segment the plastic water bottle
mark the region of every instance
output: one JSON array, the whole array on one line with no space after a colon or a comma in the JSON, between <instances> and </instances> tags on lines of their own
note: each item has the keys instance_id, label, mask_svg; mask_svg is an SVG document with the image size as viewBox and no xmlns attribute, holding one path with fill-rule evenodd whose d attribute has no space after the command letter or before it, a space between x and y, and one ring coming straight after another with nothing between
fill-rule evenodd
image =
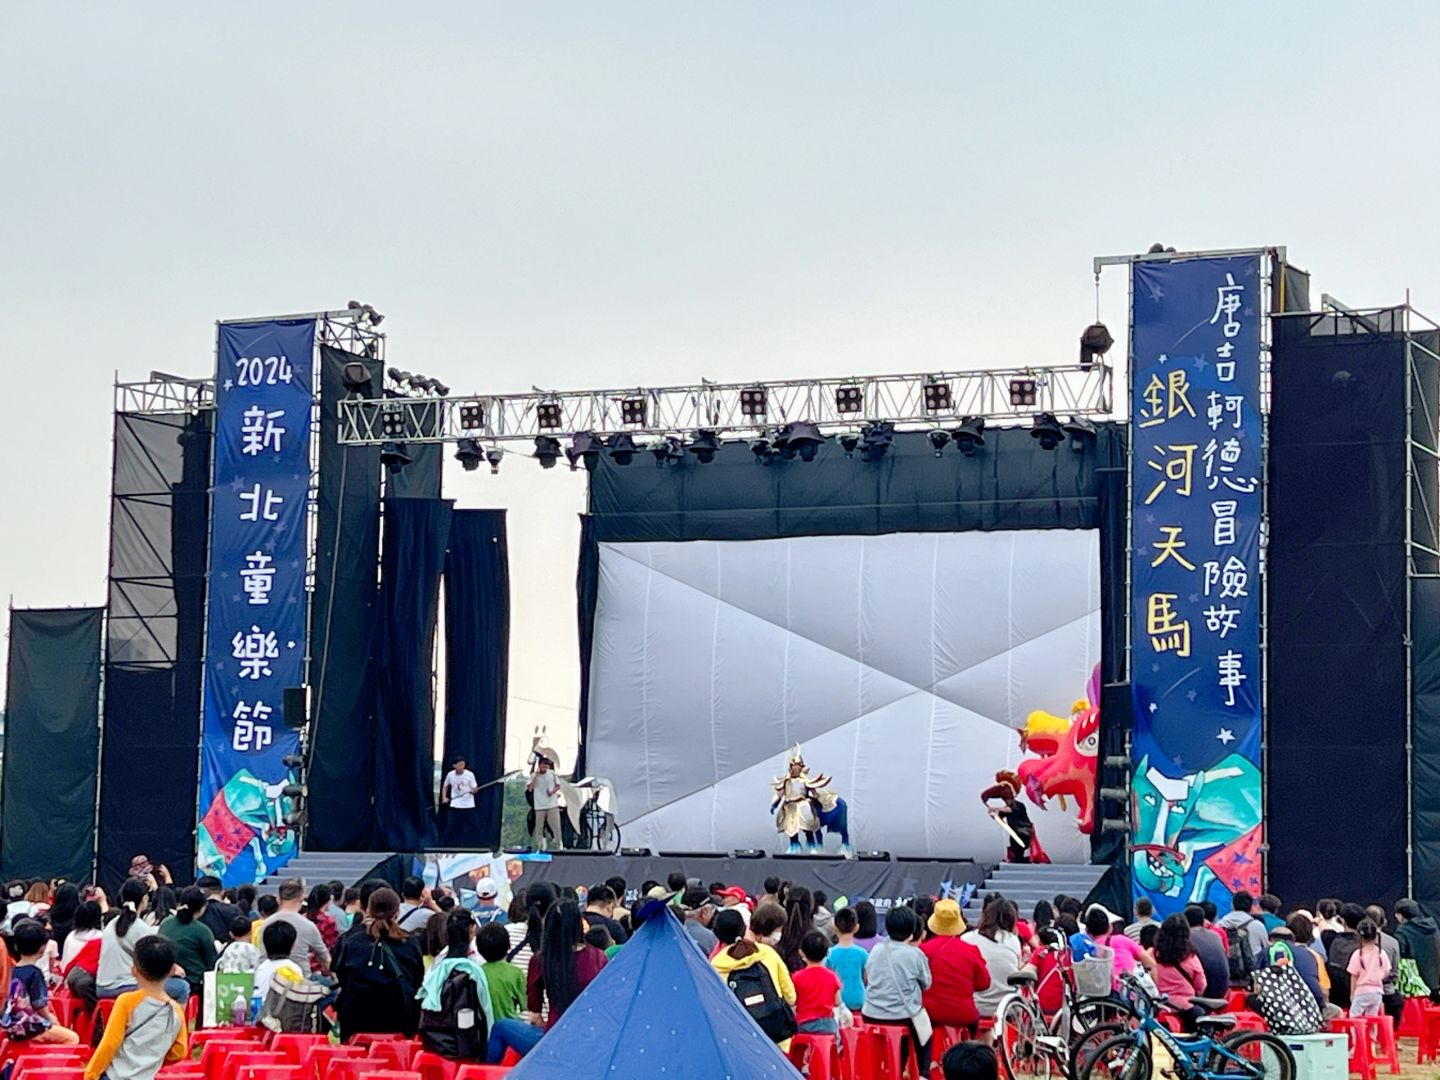
<instances>
[{"instance_id":1,"label":"plastic water bottle","mask_svg":"<svg viewBox=\"0 0 1440 1080\"><path fill-rule=\"evenodd\" d=\"M231 1021L234 1026L243 1026L246 1024L248 1015L248 1006L243 993L237 993L231 1008Z\"/></svg>"}]
</instances>

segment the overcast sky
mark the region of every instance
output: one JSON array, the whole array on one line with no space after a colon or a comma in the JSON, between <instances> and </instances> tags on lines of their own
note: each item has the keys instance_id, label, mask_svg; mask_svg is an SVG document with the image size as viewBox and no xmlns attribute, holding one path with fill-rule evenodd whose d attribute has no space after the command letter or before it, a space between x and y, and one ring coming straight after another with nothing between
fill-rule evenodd
<instances>
[{"instance_id":1,"label":"overcast sky","mask_svg":"<svg viewBox=\"0 0 1440 1080\"><path fill-rule=\"evenodd\" d=\"M441 377L458 392L567 388L1070 362L1096 302L1089 259L1162 241L1188 249L1284 243L1321 289L1359 306L1404 300L1440 316L1438 162L1430 121L1440 94L1440 4L1391 2L1360 17L1354 4L665 3L8 4L0 18L0 425L8 466L0 471L0 592L19 606L93 605L105 601L112 383L158 370L211 374L215 319L371 303L385 313L391 363ZM511 746L547 722L558 747L572 746L577 690L573 580L584 476L509 459L499 477L450 471L446 490L464 505L509 507L513 599ZM1123 278L1106 289L1106 318L1123 338Z\"/></svg>"}]
</instances>

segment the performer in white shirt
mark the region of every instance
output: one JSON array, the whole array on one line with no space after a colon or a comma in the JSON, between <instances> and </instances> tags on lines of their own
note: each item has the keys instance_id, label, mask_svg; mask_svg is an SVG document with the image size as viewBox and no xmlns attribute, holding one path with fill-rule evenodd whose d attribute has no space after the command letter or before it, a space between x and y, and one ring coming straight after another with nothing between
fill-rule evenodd
<instances>
[{"instance_id":1,"label":"performer in white shirt","mask_svg":"<svg viewBox=\"0 0 1440 1080\"><path fill-rule=\"evenodd\" d=\"M565 804L559 779L554 768L554 762L544 754L536 753L534 757L534 769L527 783L527 789L532 793L535 819L532 847L537 852L546 850L545 830L548 826L556 848L563 848L561 817L561 807Z\"/></svg>"},{"instance_id":2,"label":"performer in white shirt","mask_svg":"<svg viewBox=\"0 0 1440 1080\"><path fill-rule=\"evenodd\" d=\"M480 788L475 774L467 768L463 757L456 757L452 771L446 774L441 784L441 804L448 808L445 823L445 832L449 842L461 848L478 844L477 832L475 828L476 808L475 794Z\"/></svg>"}]
</instances>

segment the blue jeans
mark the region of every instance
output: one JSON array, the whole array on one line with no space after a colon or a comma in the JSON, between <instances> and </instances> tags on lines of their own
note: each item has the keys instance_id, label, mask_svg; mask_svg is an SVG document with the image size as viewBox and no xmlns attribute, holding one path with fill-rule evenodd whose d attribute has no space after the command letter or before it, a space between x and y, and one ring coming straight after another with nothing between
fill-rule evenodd
<instances>
[{"instance_id":1,"label":"blue jeans","mask_svg":"<svg viewBox=\"0 0 1440 1080\"><path fill-rule=\"evenodd\" d=\"M523 1058L540 1040L544 1031L521 1020L511 1018L498 1020L491 1030L487 1047L486 1064L498 1064L504 1056L507 1049L513 1049Z\"/></svg>"},{"instance_id":2,"label":"blue jeans","mask_svg":"<svg viewBox=\"0 0 1440 1080\"><path fill-rule=\"evenodd\" d=\"M184 1006L192 993L188 982L183 977L171 976L165 980L164 986L165 992L179 1004ZM116 998L122 994L138 988L138 983L131 981L109 987L97 987L96 996L100 999L111 999Z\"/></svg>"}]
</instances>

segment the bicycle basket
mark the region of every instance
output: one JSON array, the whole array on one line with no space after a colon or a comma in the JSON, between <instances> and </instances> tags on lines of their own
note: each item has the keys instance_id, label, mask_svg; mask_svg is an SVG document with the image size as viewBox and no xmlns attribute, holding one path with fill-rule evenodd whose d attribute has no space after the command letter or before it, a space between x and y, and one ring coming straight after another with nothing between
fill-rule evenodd
<instances>
[{"instance_id":1,"label":"bicycle basket","mask_svg":"<svg viewBox=\"0 0 1440 1080\"><path fill-rule=\"evenodd\" d=\"M1107 946L1096 946L1094 953L1073 964L1073 971L1077 995L1081 997L1105 997L1111 993L1114 979L1114 950Z\"/></svg>"}]
</instances>

